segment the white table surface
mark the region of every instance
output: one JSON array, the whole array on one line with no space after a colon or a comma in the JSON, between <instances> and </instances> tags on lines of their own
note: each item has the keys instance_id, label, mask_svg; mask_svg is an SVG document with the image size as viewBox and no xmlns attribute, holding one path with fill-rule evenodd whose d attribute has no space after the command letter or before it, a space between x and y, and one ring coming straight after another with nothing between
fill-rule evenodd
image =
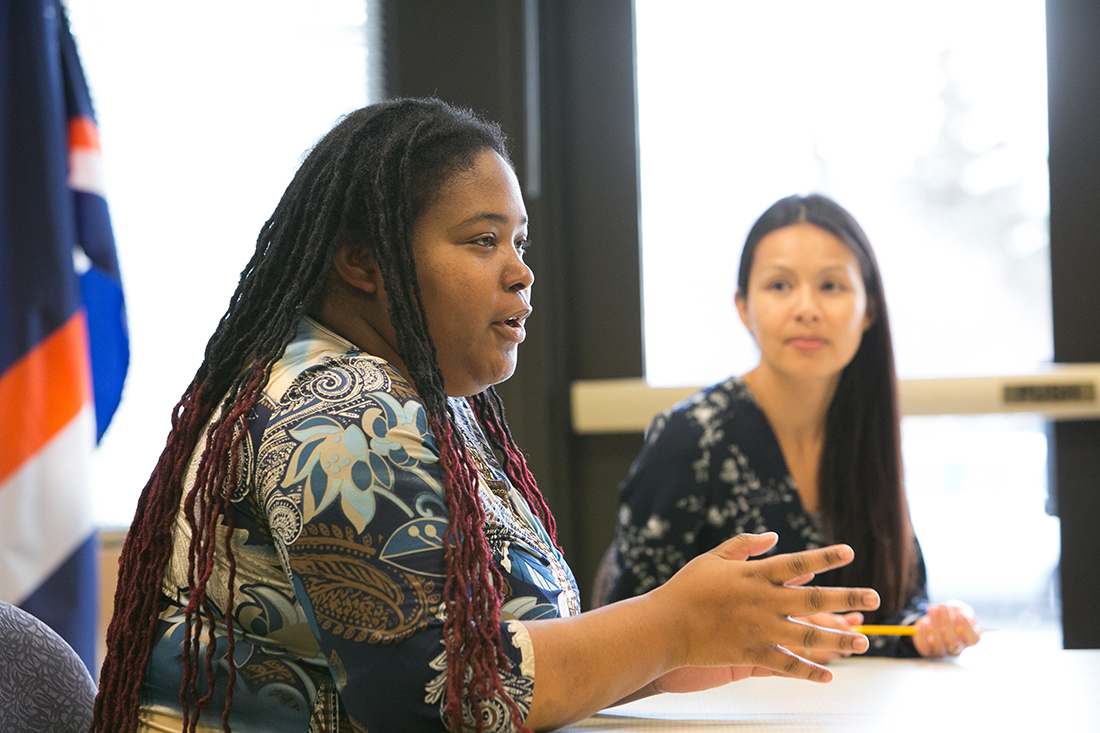
<instances>
[{"instance_id":1,"label":"white table surface","mask_svg":"<svg viewBox=\"0 0 1100 733\"><path fill-rule=\"evenodd\" d=\"M834 680L825 684L778 678L755 678L700 693L659 695L605 711L566 728L571 733L602 731L703 731L707 733L753 733L757 731L974 731L981 733L1027 730L1100 732L1100 650L1066 651L1035 643L1028 635L1005 632L986 634L981 643L951 661L852 658L833 663Z\"/></svg>"}]
</instances>

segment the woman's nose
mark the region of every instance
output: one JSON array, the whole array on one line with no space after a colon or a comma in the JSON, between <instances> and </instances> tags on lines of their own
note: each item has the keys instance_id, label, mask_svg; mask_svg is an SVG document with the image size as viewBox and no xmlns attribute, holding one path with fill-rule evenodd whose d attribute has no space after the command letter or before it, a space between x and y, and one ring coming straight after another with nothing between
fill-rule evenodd
<instances>
[{"instance_id":1,"label":"woman's nose","mask_svg":"<svg viewBox=\"0 0 1100 733\"><path fill-rule=\"evenodd\" d=\"M534 279L534 275L533 271L525 261L518 250L513 249L512 258L505 272L505 285L506 289L514 291L520 291L528 289L532 286Z\"/></svg>"},{"instance_id":2,"label":"woman's nose","mask_svg":"<svg viewBox=\"0 0 1100 733\"><path fill-rule=\"evenodd\" d=\"M804 321L808 320L815 321L819 319L821 313L816 290L811 287L803 287L798 290L795 316L797 320Z\"/></svg>"}]
</instances>

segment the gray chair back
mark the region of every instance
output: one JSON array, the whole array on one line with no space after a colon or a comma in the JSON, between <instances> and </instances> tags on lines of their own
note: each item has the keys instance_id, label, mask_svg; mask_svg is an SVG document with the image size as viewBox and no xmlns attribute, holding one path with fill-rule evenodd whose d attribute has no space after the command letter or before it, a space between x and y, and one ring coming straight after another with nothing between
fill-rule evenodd
<instances>
[{"instance_id":1,"label":"gray chair back","mask_svg":"<svg viewBox=\"0 0 1100 733\"><path fill-rule=\"evenodd\" d=\"M55 632L41 621L19 608L0 601L0 731L7 733L86 733L91 723L96 687L85 665L73 649Z\"/></svg>"}]
</instances>

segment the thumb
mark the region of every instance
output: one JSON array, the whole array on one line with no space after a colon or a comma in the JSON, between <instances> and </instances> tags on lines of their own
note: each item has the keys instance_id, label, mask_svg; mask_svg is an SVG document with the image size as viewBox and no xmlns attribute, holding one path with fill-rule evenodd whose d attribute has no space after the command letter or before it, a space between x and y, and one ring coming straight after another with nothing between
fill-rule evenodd
<instances>
[{"instance_id":1,"label":"thumb","mask_svg":"<svg viewBox=\"0 0 1100 733\"><path fill-rule=\"evenodd\" d=\"M726 560L743 561L751 557L761 555L774 547L778 540L778 535L774 532L767 532L762 534L740 534L726 541L714 548L711 552Z\"/></svg>"},{"instance_id":2,"label":"thumb","mask_svg":"<svg viewBox=\"0 0 1100 733\"><path fill-rule=\"evenodd\" d=\"M864 615L859 612L850 612L842 615L842 618L851 626L857 626L862 624L864 620Z\"/></svg>"}]
</instances>

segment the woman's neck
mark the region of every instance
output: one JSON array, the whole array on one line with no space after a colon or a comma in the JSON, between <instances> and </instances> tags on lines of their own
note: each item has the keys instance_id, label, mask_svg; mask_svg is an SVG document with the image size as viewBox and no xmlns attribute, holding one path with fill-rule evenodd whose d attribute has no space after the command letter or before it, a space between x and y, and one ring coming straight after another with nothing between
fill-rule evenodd
<instances>
[{"instance_id":1,"label":"woman's neck","mask_svg":"<svg viewBox=\"0 0 1100 733\"><path fill-rule=\"evenodd\" d=\"M804 507L811 512L818 511L818 472L824 441L827 412L837 388L839 377L817 380L792 378L772 371L763 364L743 376L773 430Z\"/></svg>"},{"instance_id":2,"label":"woman's neck","mask_svg":"<svg viewBox=\"0 0 1100 733\"><path fill-rule=\"evenodd\" d=\"M761 364L743 377L776 433L781 433L799 443L820 441L824 434L826 416L839 382L839 376L817 380L793 378L775 372Z\"/></svg>"}]
</instances>

